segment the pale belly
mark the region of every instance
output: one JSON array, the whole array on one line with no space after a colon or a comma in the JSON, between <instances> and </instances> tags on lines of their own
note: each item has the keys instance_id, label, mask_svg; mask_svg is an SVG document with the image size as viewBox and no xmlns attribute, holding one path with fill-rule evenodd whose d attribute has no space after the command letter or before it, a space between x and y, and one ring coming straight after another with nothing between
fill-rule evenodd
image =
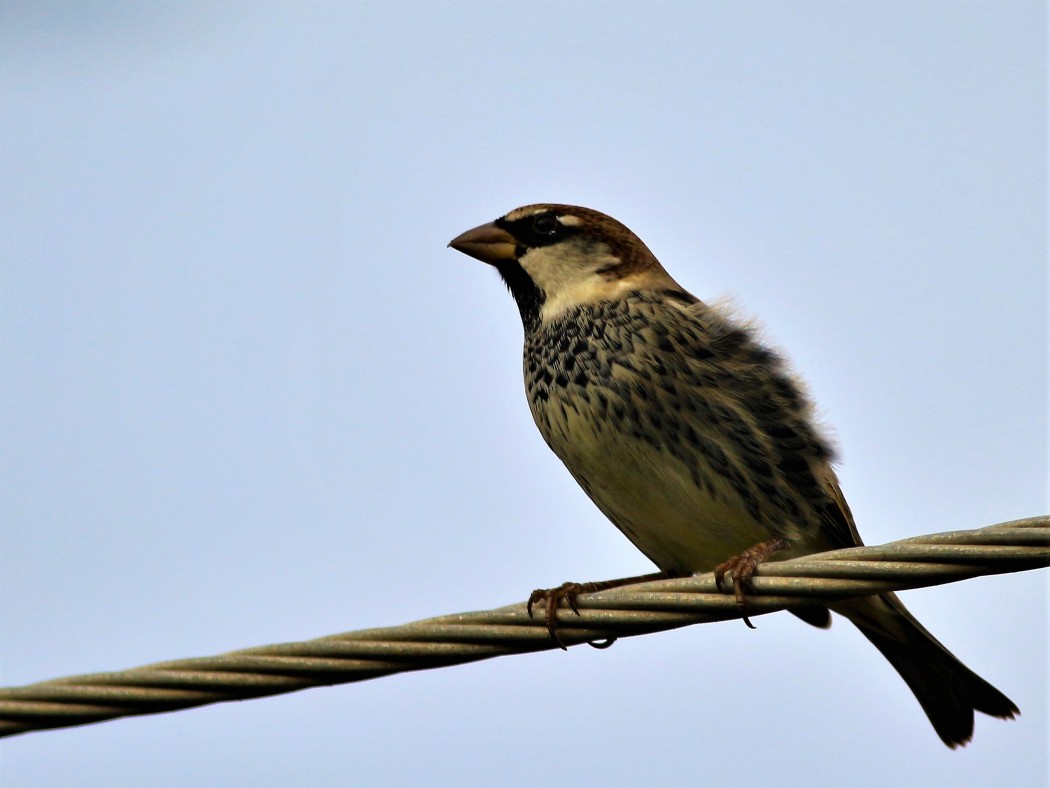
<instances>
[{"instance_id":1,"label":"pale belly","mask_svg":"<svg viewBox=\"0 0 1050 788\"><path fill-rule=\"evenodd\" d=\"M693 472L680 460L646 442L608 428L597 434L584 423L574 423L579 417L570 410L564 423L558 418L549 430L537 420L545 439L601 511L660 569L682 573L705 571L775 534L752 516L728 484L698 457Z\"/></svg>"}]
</instances>

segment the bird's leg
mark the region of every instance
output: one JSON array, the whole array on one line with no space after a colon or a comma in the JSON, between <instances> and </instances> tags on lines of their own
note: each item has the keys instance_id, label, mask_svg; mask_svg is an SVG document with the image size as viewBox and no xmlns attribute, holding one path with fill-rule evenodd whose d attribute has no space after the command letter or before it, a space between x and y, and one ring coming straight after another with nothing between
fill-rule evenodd
<instances>
[{"instance_id":1,"label":"bird's leg","mask_svg":"<svg viewBox=\"0 0 1050 788\"><path fill-rule=\"evenodd\" d=\"M713 571L717 589L721 592L725 573L730 572L733 577L733 588L737 604L746 609L745 591L753 591L751 580L758 566L773 554L787 546L787 541L779 536L750 547L739 554L716 566ZM755 629L745 612L743 620L749 628Z\"/></svg>"},{"instance_id":2,"label":"bird's leg","mask_svg":"<svg viewBox=\"0 0 1050 788\"><path fill-rule=\"evenodd\" d=\"M552 638L561 649L568 650L558 634L557 611L562 599L577 616L579 612L576 601L577 596L644 582L666 579L677 575L670 572L658 572L649 574L611 580L585 583L567 582L555 588L534 590L527 601L527 612L531 619L533 606L543 602L546 625Z\"/></svg>"}]
</instances>

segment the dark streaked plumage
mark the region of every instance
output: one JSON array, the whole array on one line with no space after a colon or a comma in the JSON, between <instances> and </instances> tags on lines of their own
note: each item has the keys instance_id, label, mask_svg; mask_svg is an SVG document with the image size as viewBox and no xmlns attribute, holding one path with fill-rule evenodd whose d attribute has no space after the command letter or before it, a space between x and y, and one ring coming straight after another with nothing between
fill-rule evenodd
<instances>
[{"instance_id":1,"label":"dark streaked plumage","mask_svg":"<svg viewBox=\"0 0 1050 788\"><path fill-rule=\"evenodd\" d=\"M449 246L495 266L516 300L525 330L524 373L530 409L545 441L603 513L668 576L713 570L758 545L760 557L775 549L782 558L862 544L832 468L833 451L814 424L809 401L780 356L760 343L750 328L680 288L636 235L611 217L586 208L546 204L523 207L454 239ZM887 594L835 606L883 653L912 689L942 739L950 746L966 743L972 735L974 710L1008 718L1019 712L1011 701L959 662L910 615L895 595ZM826 610L799 612L800 617L821 627L830 623ZM550 604L558 602L556 593L540 593Z\"/></svg>"}]
</instances>

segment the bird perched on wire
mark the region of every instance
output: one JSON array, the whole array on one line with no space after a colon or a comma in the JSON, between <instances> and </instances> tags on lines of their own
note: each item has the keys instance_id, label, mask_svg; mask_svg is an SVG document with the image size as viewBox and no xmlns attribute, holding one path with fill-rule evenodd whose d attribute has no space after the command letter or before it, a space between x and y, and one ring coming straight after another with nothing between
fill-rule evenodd
<instances>
[{"instance_id":1,"label":"bird perched on wire","mask_svg":"<svg viewBox=\"0 0 1050 788\"><path fill-rule=\"evenodd\" d=\"M533 593L528 605L543 604L552 636L557 640L556 611L562 599L575 609L575 595L641 580L714 571L719 581L729 572L740 603L758 564L773 554L785 558L862 544L832 467L833 451L814 423L810 401L779 355L761 343L751 328L682 289L638 237L617 220L591 209L555 204L523 206L492 222L458 235L449 246L495 267L517 303L524 328L524 378L530 409L543 438L599 509L662 571L654 575L597 583L573 583ZM952 748L972 738L975 711L1010 719L1019 711L1007 697L967 668L914 619L893 593L839 603L832 608L853 622L898 671L917 698L941 739ZM829 626L831 614L824 608L792 611L814 626Z\"/></svg>"}]
</instances>

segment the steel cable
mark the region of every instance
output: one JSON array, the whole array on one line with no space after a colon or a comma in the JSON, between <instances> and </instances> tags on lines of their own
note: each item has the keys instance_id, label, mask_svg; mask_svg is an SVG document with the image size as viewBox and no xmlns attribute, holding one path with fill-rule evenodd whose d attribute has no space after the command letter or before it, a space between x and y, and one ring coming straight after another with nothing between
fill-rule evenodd
<instances>
[{"instance_id":1,"label":"steel cable","mask_svg":"<svg viewBox=\"0 0 1050 788\"><path fill-rule=\"evenodd\" d=\"M556 649L541 615L530 619L522 602L493 610L447 615L400 626L350 632L302 642L255 647L211 657L176 660L115 672L75 676L0 690L0 736L97 722L127 716L165 712L219 702L279 694L317 686L353 682L408 671L450 666L505 655ZM832 603L848 598L947 583L978 576L1019 571L1050 566L1050 516L1020 520L970 531L957 531L916 537L879 546L853 548L760 565L744 612L731 595L717 591L712 574L645 583L578 597L579 615L559 610L559 634L565 645L607 644L613 639L701 623L755 616L797 606Z\"/></svg>"}]
</instances>

